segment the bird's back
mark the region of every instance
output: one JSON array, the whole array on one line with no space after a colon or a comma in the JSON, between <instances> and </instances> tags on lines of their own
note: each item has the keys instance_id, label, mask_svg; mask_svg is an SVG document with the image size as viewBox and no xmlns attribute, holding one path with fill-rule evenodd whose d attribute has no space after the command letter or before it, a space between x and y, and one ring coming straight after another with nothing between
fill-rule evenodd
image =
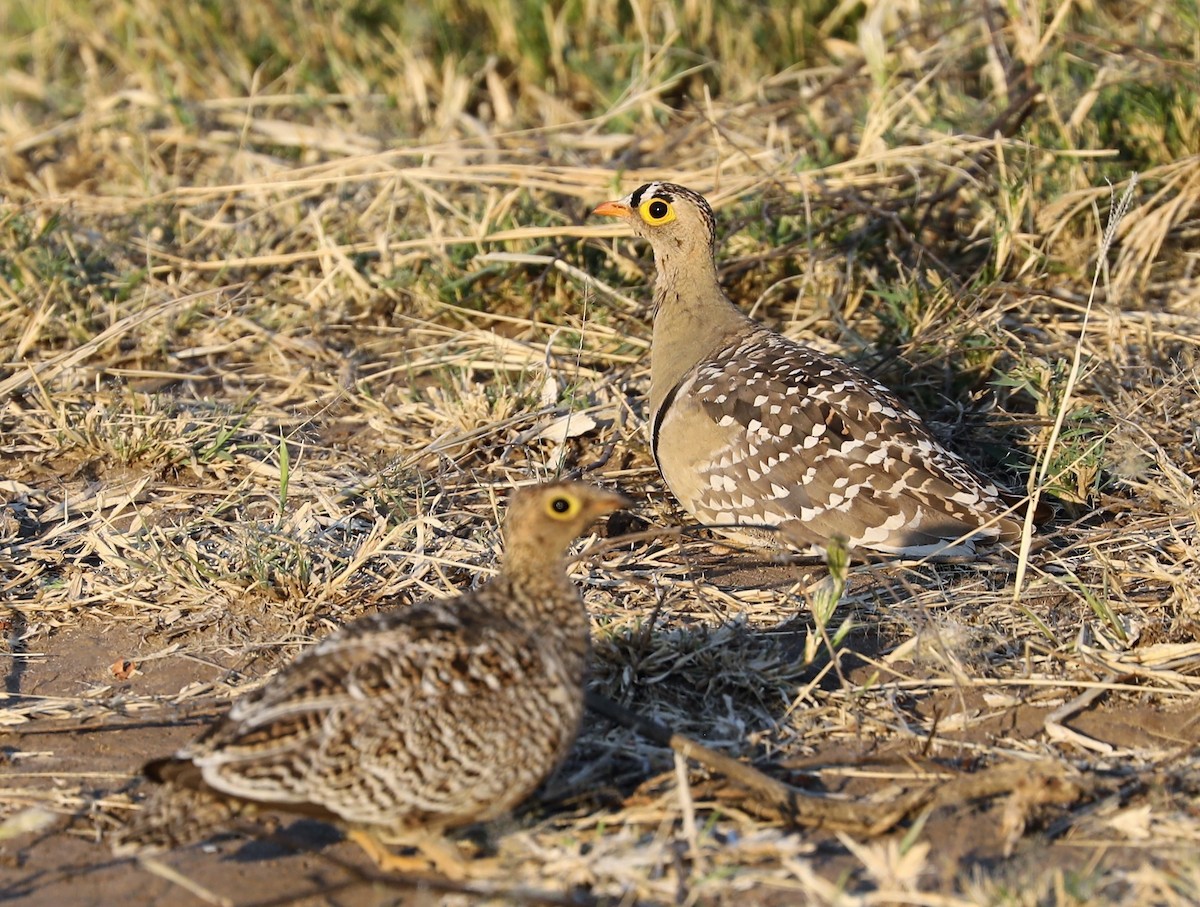
<instances>
[{"instance_id":1,"label":"bird's back","mask_svg":"<svg viewBox=\"0 0 1200 907\"><path fill-rule=\"evenodd\" d=\"M849 365L756 326L706 357L680 382L652 429L652 448L665 480L686 508L704 522L753 524L780 527L780 534L733 530L726 533L744 540L821 547L839 535L853 547L908 554L956 554L972 550L970 541L956 542L961 536L1012 537L1017 523L1001 515L1006 508L999 489L982 478L932 436L919 417L880 384Z\"/></svg>"},{"instance_id":2,"label":"bird's back","mask_svg":"<svg viewBox=\"0 0 1200 907\"><path fill-rule=\"evenodd\" d=\"M480 597L507 594L499 582L447 604L430 602L364 620L318 645L255 697L238 702L227 718L186 752L209 788L244 799L279 805L316 805L349 822L386 825L401 818L448 827L492 817L526 795L562 757L578 726L585 659L542 628L521 624L480 605Z\"/></svg>"}]
</instances>

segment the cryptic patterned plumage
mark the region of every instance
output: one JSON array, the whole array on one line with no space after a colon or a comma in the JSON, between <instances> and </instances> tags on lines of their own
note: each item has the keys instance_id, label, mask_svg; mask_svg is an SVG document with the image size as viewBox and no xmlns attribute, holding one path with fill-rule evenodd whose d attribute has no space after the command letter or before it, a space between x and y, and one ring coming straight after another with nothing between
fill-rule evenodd
<instances>
[{"instance_id":1,"label":"cryptic patterned plumage","mask_svg":"<svg viewBox=\"0 0 1200 907\"><path fill-rule=\"evenodd\" d=\"M697 193L675 184L656 182L643 185L627 197L600 205L594 213L622 218L653 247L657 272L651 357L650 434L652 452L666 483L687 511L703 522L772 525L782 531L722 530L728 536L754 544L788 542L809 550L822 549L834 535L845 538L850 546L903 555L953 555L974 552L974 542L1019 536L1019 519L1008 515L1005 494L932 436L920 418L879 383L845 363L786 338L743 315L720 288L714 259L716 222L708 202Z\"/></svg>"},{"instance_id":2,"label":"cryptic patterned plumage","mask_svg":"<svg viewBox=\"0 0 1200 907\"><path fill-rule=\"evenodd\" d=\"M448 829L501 816L532 792L564 757L578 730L590 642L589 621L578 591L566 575L563 559L569 544L599 516L629 504L625 496L577 483L559 482L515 492L505 524L505 554L501 572L481 587L452 599L428 601L355 621L309 649L257 691L238 700L223 719L173 757L148 764L146 774L164 785L113 844L122 853L159 849L205 839L234 818L263 806L340 822L381 862L389 860L366 832L379 831L394 842L418 846L442 871L455 875L455 850L440 837Z\"/></svg>"}]
</instances>

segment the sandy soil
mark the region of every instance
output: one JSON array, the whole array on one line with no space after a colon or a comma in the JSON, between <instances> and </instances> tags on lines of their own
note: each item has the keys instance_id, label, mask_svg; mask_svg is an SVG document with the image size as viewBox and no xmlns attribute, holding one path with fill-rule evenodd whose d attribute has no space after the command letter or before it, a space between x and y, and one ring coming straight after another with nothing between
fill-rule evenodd
<instances>
[{"instance_id":1,"label":"sandy soil","mask_svg":"<svg viewBox=\"0 0 1200 907\"><path fill-rule=\"evenodd\" d=\"M2 734L9 786L41 790L57 788L83 805L74 817L58 818L48 828L0 843L0 900L21 905L205 904L318 904L361 905L477 901L480 894L453 894L413 879L379 877L361 851L328 825L283 817L279 829L301 849L235 836L161 856L158 860L197 888L191 892L132 859L114 859L96 837L108 821L105 795L132 788L137 767L147 758L166 753L196 734L206 719L114 720L57 732L52 721L41 731ZM1057 865L1067 874L1187 857L1185 852L1170 853L1025 835L1009 860L999 830L1012 821L1013 798L997 797L936 808L927 816L921 837L931 844L928 863L943 878L955 878L974 866L1020 883L1022 867ZM9 689L24 696L74 696L114 681L111 666L159 646L144 643L130 626L75 627L54 634L45 647L10 660ZM810 767L840 765L846 769L841 783L824 782L826 789L862 797L878 791L877 776L910 769L946 770L909 745L873 747L866 738L856 745L830 742L782 765L786 779L801 787L813 785ZM1087 709L1070 720L1072 730L1117 748L1136 747L1149 740L1167 748L1194 744L1200 708L1166 712L1125 702L1118 706ZM1033 737L1042 731L1053 703L1033 701L998 710L963 738L962 769L971 769L971 744ZM586 886L556 885L553 878L531 879L524 868L510 877L498 870L483 885L526 887L500 900L524 903L595 903ZM143 693L171 693L214 668L179 659L164 659L126 681ZM854 862L827 832L798 830L812 863L826 879L854 870ZM923 715L990 707L980 692L949 690L923 699L914 707ZM1114 764L1109 780L1096 780L1082 800L1101 805L1128 781ZM693 796L736 804L738 795L718 779L694 788ZM566 808L560 799L503 824L500 836L545 818L545 811ZM641 788L625 794L624 808L634 807L673 777L647 775ZM788 903L787 892L760 885L746 895L752 903ZM1057 814L1052 795L1040 804L1026 804L1029 821ZM1147 798L1179 796L1165 780L1156 790L1153 780L1138 782ZM849 682L866 682L874 668L864 662L850 669ZM594 792L585 808L604 811Z\"/></svg>"}]
</instances>

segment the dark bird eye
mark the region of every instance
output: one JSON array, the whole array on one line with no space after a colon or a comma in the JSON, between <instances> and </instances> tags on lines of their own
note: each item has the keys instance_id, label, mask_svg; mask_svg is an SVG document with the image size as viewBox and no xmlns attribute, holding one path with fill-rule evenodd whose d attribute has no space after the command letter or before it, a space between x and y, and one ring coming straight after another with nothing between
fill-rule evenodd
<instances>
[{"instance_id":1,"label":"dark bird eye","mask_svg":"<svg viewBox=\"0 0 1200 907\"><path fill-rule=\"evenodd\" d=\"M661 201L653 201L649 207L649 212L651 216L657 219L666 216L669 210L667 204Z\"/></svg>"},{"instance_id":2,"label":"dark bird eye","mask_svg":"<svg viewBox=\"0 0 1200 907\"><path fill-rule=\"evenodd\" d=\"M553 510L558 513L566 513L570 508L570 502L565 498L560 497L554 499L551 504Z\"/></svg>"}]
</instances>

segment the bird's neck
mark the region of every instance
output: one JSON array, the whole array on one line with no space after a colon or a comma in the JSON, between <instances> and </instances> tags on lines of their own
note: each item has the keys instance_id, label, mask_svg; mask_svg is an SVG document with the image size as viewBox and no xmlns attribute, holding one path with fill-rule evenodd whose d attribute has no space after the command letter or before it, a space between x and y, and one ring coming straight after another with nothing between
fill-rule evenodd
<instances>
[{"instance_id":1,"label":"bird's neck","mask_svg":"<svg viewBox=\"0 0 1200 907\"><path fill-rule=\"evenodd\" d=\"M503 570L492 582L508 584L497 598L509 618L522 623L534 623L550 634L562 633L567 637L589 634L589 621L578 588L569 580L563 556L549 553L538 545L516 545L506 547Z\"/></svg>"},{"instance_id":2,"label":"bird's neck","mask_svg":"<svg viewBox=\"0 0 1200 907\"><path fill-rule=\"evenodd\" d=\"M718 281L715 263L709 255L687 255L677 260L671 256L656 256L657 275L654 299L654 322L652 342L650 404L652 413L657 413L664 399L687 373L706 357L720 348L735 334L746 329L752 323L726 296Z\"/></svg>"}]
</instances>

